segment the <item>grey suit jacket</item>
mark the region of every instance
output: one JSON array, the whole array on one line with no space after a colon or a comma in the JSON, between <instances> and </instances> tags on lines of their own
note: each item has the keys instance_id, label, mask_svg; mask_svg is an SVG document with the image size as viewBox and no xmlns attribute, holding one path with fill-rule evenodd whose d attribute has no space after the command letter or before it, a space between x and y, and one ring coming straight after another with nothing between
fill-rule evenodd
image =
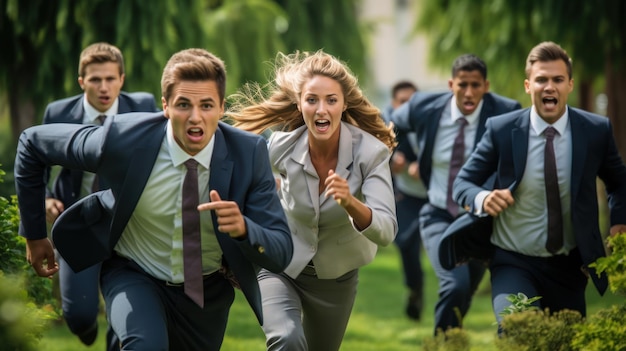
<instances>
[{"instance_id":1,"label":"grey suit jacket","mask_svg":"<svg viewBox=\"0 0 626 351\"><path fill-rule=\"evenodd\" d=\"M53 226L53 238L56 248L74 270L79 270L109 258L137 203L150 174L163 139L168 121L161 113L129 113L108 118L104 126L65 124L44 125L28 128L20 138L15 166L15 180L21 215L20 234L30 239L46 238L45 211L43 207L45 185L43 174L45 167L58 164L64 167L97 173L100 179L109 186L110 190L95 193L82 199L63 213ZM246 240L236 240L224 233L219 232L216 217L212 214L214 228L225 259L238 280L245 295L262 324L261 301L256 275L259 266L278 272L284 269L292 258L293 246L287 223L276 192L275 181L272 174L265 141L262 137L242 131L220 122L215 134L215 144L211 165L209 187L218 191L222 198L237 202L245 219L248 234Z\"/></svg>"},{"instance_id":2,"label":"grey suit jacket","mask_svg":"<svg viewBox=\"0 0 626 351\"><path fill-rule=\"evenodd\" d=\"M616 148L610 123L607 118L568 106L572 138L572 163L570 187L572 226L577 245L585 265L592 263L598 258L606 255L599 227L596 176L603 180L608 194L611 224L626 224L626 169ZM453 196L457 202L474 210L474 199L479 192L486 189L480 185L493 174L496 175L494 189L511 188L513 194L521 180L526 166L530 120L530 108L489 119L486 126L487 130L473 154L460 171L455 182ZM605 273L600 277L592 271L591 277L600 293L604 293L608 284Z\"/></svg>"},{"instance_id":3,"label":"grey suit jacket","mask_svg":"<svg viewBox=\"0 0 626 351\"><path fill-rule=\"evenodd\" d=\"M372 221L369 227L360 232L355 229L345 210L334 201L319 193L319 178L310 158L307 129L303 126L289 133L276 132L270 137L269 144L270 159L275 173L279 174L281 181L280 198L288 220L294 244L294 257L285 272L293 278L298 276L309 261L313 260L318 278L333 279L370 262L374 258L378 245L386 246L393 241L397 231L397 225L392 180L389 167L390 151L384 144L371 135L352 125L342 122L340 133L338 162L335 172L348 181L352 194L366 204L372 211Z\"/></svg>"}]
</instances>

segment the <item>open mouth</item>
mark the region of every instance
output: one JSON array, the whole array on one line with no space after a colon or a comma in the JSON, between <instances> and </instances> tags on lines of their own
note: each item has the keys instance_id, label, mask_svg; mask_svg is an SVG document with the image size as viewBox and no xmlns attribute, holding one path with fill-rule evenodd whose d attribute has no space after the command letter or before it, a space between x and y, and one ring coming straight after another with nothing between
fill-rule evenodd
<instances>
[{"instance_id":1,"label":"open mouth","mask_svg":"<svg viewBox=\"0 0 626 351\"><path fill-rule=\"evenodd\" d=\"M325 119L319 119L321 120L316 120L315 123L316 130L320 131L318 132L323 132L327 131L330 127L330 121Z\"/></svg>"},{"instance_id":2,"label":"open mouth","mask_svg":"<svg viewBox=\"0 0 626 351\"><path fill-rule=\"evenodd\" d=\"M187 131L187 135L193 140L197 140L201 139L204 133L204 132L201 128L195 127L191 128L190 127Z\"/></svg>"},{"instance_id":3,"label":"open mouth","mask_svg":"<svg viewBox=\"0 0 626 351\"><path fill-rule=\"evenodd\" d=\"M473 102L469 101L465 101L463 104L463 107L466 112L463 114L468 114L472 112L476 107L476 104Z\"/></svg>"},{"instance_id":4,"label":"open mouth","mask_svg":"<svg viewBox=\"0 0 626 351\"><path fill-rule=\"evenodd\" d=\"M556 107L558 101L556 98L552 97L546 97L542 99L543 104L548 108L552 108Z\"/></svg>"}]
</instances>

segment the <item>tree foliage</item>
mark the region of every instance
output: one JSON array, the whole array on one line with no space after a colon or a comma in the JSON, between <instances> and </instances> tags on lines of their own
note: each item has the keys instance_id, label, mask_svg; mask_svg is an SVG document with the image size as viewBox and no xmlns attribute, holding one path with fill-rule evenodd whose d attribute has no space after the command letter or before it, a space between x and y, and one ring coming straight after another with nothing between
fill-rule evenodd
<instances>
[{"instance_id":1,"label":"tree foliage","mask_svg":"<svg viewBox=\"0 0 626 351\"><path fill-rule=\"evenodd\" d=\"M581 81L593 78L604 73L605 57L612 57L614 62L622 61L626 54L626 21L619 21L619 13L626 13L626 3L619 0L611 0L596 2L581 0L556 0L547 2L538 0L519 1L515 2L503 0L459 0L455 1L435 0L424 0L415 30L429 34L430 44L430 63L437 67L448 69L454 58L463 53L472 52L482 57L488 64L492 83L495 83L500 91L514 96L519 94L524 76L525 59L530 49L541 41L549 40L557 42L567 50L575 63L575 73Z\"/></svg>"},{"instance_id":2,"label":"tree foliage","mask_svg":"<svg viewBox=\"0 0 626 351\"><path fill-rule=\"evenodd\" d=\"M208 47L208 39L203 33L200 14L204 11L204 2L189 0L163 0L147 3L140 0L109 1L105 0L72 0L38 1L0 0L0 7L4 10L0 19L0 44L7 54L0 55L0 90L8 96L14 138L23 129L38 122L46 105L52 100L79 93L77 68L80 53L85 46L98 41L106 41L118 46L124 53L127 77L125 90L145 90L160 96L159 82L163 65L171 54L183 48L195 46Z\"/></svg>"},{"instance_id":3,"label":"tree foliage","mask_svg":"<svg viewBox=\"0 0 626 351\"><path fill-rule=\"evenodd\" d=\"M163 66L172 54L184 48L195 47L205 48L221 57L226 63L229 74L229 93L248 80L266 81L267 63L278 51L315 50L322 48L348 62L357 74L365 71L364 43L355 14L357 0L336 1L332 0L302 1L268 0L163 0L148 2L140 0L68 0L42 1L0 0L0 7L3 11L0 18L0 44L5 51L0 57L0 91L8 96L14 138L26 127L38 123L45 107L50 101L81 92L76 81L79 54L84 47L96 41L106 41L118 46L124 54L126 69L125 91L144 90L160 96L160 79Z\"/></svg>"}]
</instances>

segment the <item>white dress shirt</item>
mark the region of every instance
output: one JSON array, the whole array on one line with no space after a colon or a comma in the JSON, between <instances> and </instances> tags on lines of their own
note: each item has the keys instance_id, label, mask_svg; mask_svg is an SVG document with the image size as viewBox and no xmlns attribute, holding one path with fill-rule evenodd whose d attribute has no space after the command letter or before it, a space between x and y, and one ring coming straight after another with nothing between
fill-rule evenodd
<instances>
[{"instance_id":1,"label":"white dress shirt","mask_svg":"<svg viewBox=\"0 0 626 351\"><path fill-rule=\"evenodd\" d=\"M432 157L432 168L428 193L428 197L430 204L441 209L446 209L448 182L450 163L454 141L459 131L460 125L456 120L465 117L468 122L464 131L464 137L465 147L464 160L467 160L473 150L476 133L478 126L480 113L483 105L483 100L481 100L478 106L472 114L464 116L458 108L454 96L448 105L444 108L435 139ZM459 213L464 213L463 209L459 207Z\"/></svg>"},{"instance_id":2,"label":"white dress shirt","mask_svg":"<svg viewBox=\"0 0 626 351\"><path fill-rule=\"evenodd\" d=\"M118 254L133 260L145 271L156 278L174 283L184 282L183 267L182 223L182 185L187 170L184 162L193 157L199 164L198 169L199 203L209 202L209 168L214 146L214 137L204 149L194 156L188 155L175 141L170 123L168 123L166 134L149 178L135 209L115 249ZM209 274L218 270L221 265L222 252L214 232L210 211L200 211L203 274Z\"/></svg>"},{"instance_id":3,"label":"white dress shirt","mask_svg":"<svg viewBox=\"0 0 626 351\"><path fill-rule=\"evenodd\" d=\"M552 255L546 248L548 217L547 212L544 173L544 157L545 141L544 130L551 125L541 119L533 106L530 115L530 125L526 166L521 181L514 194L515 203L497 216L494 221L494 230L491 240L497 247L531 256L547 257ZM567 111L552 125L557 131L554 141L554 145L563 218L564 246L558 253L567 253L576 246L572 230L570 197L571 179L572 149L571 130Z\"/></svg>"}]
</instances>

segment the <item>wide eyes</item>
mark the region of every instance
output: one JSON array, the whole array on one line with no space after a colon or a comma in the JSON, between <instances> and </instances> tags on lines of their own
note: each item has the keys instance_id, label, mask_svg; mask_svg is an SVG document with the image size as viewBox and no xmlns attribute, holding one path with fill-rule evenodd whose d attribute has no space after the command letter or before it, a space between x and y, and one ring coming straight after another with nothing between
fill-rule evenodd
<instances>
[{"instance_id":1,"label":"wide eyes","mask_svg":"<svg viewBox=\"0 0 626 351\"><path fill-rule=\"evenodd\" d=\"M320 100L316 97L308 97L304 100L309 104L315 104ZM337 103L338 99L335 97L329 97L326 99L326 103L330 104L328 105L333 105Z\"/></svg>"}]
</instances>

